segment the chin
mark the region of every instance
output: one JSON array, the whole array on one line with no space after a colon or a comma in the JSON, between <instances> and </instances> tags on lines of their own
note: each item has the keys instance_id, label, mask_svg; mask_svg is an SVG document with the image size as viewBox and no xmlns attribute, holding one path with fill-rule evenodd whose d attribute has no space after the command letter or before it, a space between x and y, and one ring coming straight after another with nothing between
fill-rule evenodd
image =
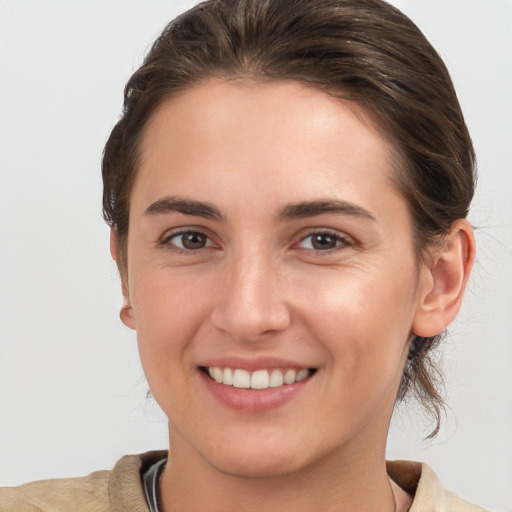
<instances>
[{"instance_id":1,"label":"chin","mask_svg":"<svg viewBox=\"0 0 512 512\"><path fill-rule=\"evenodd\" d=\"M234 454L233 456L213 457L207 461L213 468L222 473L233 477L250 479L282 477L300 470L303 466L300 462L293 457L289 456L288 457L273 453L269 455L268 452L261 451L260 453L256 453L243 455Z\"/></svg>"},{"instance_id":2,"label":"chin","mask_svg":"<svg viewBox=\"0 0 512 512\"><path fill-rule=\"evenodd\" d=\"M297 472L313 463L315 458L314 454L318 454L318 448L316 452L310 440L305 439L301 440L288 435L285 439L281 436L262 438L262 433L253 435L249 434L237 439L237 436L228 436L214 445L214 449L207 449L201 454L203 459L213 468L224 474L241 478L269 478L285 476Z\"/></svg>"}]
</instances>

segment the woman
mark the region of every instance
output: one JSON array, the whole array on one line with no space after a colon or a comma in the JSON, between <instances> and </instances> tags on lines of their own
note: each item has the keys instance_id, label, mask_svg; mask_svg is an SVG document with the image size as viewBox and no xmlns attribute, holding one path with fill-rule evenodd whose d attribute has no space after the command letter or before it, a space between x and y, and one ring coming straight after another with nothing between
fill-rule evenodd
<instances>
[{"instance_id":1,"label":"woman","mask_svg":"<svg viewBox=\"0 0 512 512\"><path fill-rule=\"evenodd\" d=\"M472 230L466 218L474 188L472 145L448 73L432 47L406 17L380 0L297 0L291 1L219 0L203 3L169 24L126 87L124 112L106 144L103 162L104 215L112 229L111 249L120 271L124 301L120 319L137 333L141 359L152 393L169 419L170 451L122 458L112 472L101 472L82 479L30 484L0 493L1 510L177 510L380 510L482 510L445 491L428 466L404 462L386 463L384 455L389 422L396 401L414 391L439 420L441 402L428 356L457 314L476 250Z\"/></svg>"}]
</instances>

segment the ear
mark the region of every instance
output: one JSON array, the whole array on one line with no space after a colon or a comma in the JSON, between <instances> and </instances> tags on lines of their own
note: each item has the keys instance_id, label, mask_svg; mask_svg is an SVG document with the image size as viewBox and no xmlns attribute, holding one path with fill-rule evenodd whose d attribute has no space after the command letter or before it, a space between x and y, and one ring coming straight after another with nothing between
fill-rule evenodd
<instances>
[{"instance_id":1,"label":"ear","mask_svg":"<svg viewBox=\"0 0 512 512\"><path fill-rule=\"evenodd\" d=\"M117 264L121 279L121 285L123 297L123 305L120 312L120 318L123 323L130 328L135 330L135 321L128 288L126 271L121 268L119 264L119 247L117 231L113 228L111 228L110 237L110 251L112 257Z\"/></svg>"},{"instance_id":2,"label":"ear","mask_svg":"<svg viewBox=\"0 0 512 512\"><path fill-rule=\"evenodd\" d=\"M475 256L475 243L473 231L467 219L459 219L453 223L451 231L444 239L441 247L433 249L430 262L423 264L418 307L415 315L412 329L414 334L421 337L429 337L443 332L446 328L456 317L460 309L464 292Z\"/></svg>"}]
</instances>

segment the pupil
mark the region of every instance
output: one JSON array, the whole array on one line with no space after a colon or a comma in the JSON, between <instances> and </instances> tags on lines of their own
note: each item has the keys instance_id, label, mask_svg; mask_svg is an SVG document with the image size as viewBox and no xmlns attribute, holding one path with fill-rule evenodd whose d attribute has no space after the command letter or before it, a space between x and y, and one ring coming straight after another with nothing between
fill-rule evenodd
<instances>
[{"instance_id":1,"label":"pupil","mask_svg":"<svg viewBox=\"0 0 512 512\"><path fill-rule=\"evenodd\" d=\"M314 249L330 249L336 247L336 240L332 236L324 234L314 235L312 242Z\"/></svg>"},{"instance_id":2,"label":"pupil","mask_svg":"<svg viewBox=\"0 0 512 512\"><path fill-rule=\"evenodd\" d=\"M182 240L183 246L187 249L195 249L204 248L206 241L206 237L199 233L190 233L183 235Z\"/></svg>"}]
</instances>

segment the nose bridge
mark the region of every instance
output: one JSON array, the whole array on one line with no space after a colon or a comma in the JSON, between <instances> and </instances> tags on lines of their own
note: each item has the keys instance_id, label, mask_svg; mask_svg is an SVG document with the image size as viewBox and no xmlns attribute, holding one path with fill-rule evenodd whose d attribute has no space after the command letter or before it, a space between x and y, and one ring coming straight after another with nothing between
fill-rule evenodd
<instances>
[{"instance_id":1,"label":"nose bridge","mask_svg":"<svg viewBox=\"0 0 512 512\"><path fill-rule=\"evenodd\" d=\"M225 275L226 279L219 293L219 299L216 304L213 314L213 324L219 329L228 333L237 340L244 341L256 340L260 335L285 329L289 323L289 314L284 295L279 262L273 255L271 251L247 245L233 253L226 263Z\"/></svg>"}]
</instances>

